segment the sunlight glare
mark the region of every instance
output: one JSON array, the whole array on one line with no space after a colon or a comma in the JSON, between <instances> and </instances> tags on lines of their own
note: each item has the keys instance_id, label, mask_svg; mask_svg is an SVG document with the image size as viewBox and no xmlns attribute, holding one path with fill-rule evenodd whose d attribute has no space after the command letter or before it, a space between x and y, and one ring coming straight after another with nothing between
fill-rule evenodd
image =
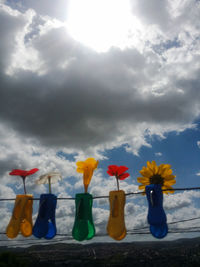
<instances>
[{"instance_id":1,"label":"sunlight glare","mask_svg":"<svg viewBox=\"0 0 200 267\"><path fill-rule=\"evenodd\" d=\"M91 48L98 52L103 52L107 51L110 47L115 46L122 48L126 47L128 42L128 36L130 31L130 27L133 17L131 13L131 8L128 0L71 0L69 4L68 17L66 22L67 26L66 26L69 33L74 39Z\"/></svg>"}]
</instances>

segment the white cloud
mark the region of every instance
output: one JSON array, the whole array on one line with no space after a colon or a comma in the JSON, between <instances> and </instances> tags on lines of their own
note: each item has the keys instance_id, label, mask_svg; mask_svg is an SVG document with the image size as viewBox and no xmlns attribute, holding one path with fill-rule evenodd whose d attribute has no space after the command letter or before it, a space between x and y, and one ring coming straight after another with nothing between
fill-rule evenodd
<instances>
[{"instance_id":1,"label":"white cloud","mask_svg":"<svg viewBox=\"0 0 200 267\"><path fill-rule=\"evenodd\" d=\"M197 141L197 145L200 149L200 141Z\"/></svg>"},{"instance_id":2,"label":"white cloud","mask_svg":"<svg viewBox=\"0 0 200 267\"><path fill-rule=\"evenodd\" d=\"M156 152L155 155L156 156L160 157L161 155L162 157L162 153L160 152Z\"/></svg>"}]
</instances>

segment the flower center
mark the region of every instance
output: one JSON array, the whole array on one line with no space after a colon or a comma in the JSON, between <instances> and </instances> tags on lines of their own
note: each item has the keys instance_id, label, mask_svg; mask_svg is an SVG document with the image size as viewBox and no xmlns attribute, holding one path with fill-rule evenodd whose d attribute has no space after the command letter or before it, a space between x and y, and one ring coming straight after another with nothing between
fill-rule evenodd
<instances>
[{"instance_id":1,"label":"flower center","mask_svg":"<svg viewBox=\"0 0 200 267\"><path fill-rule=\"evenodd\" d=\"M163 185L164 184L164 180L163 180L162 176L158 175L160 174L156 174L150 177L150 184L159 184Z\"/></svg>"}]
</instances>

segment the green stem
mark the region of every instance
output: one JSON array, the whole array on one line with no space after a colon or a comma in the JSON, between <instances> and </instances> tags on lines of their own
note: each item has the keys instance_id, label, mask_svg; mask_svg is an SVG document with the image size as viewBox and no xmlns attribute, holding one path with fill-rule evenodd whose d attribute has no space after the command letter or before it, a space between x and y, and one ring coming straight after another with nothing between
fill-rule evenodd
<instances>
[{"instance_id":1,"label":"green stem","mask_svg":"<svg viewBox=\"0 0 200 267\"><path fill-rule=\"evenodd\" d=\"M26 190L25 181L25 177L22 177L24 189L25 196L26 194Z\"/></svg>"},{"instance_id":2,"label":"green stem","mask_svg":"<svg viewBox=\"0 0 200 267\"><path fill-rule=\"evenodd\" d=\"M117 177L116 178L117 184L117 188L119 192L119 181Z\"/></svg>"},{"instance_id":3,"label":"green stem","mask_svg":"<svg viewBox=\"0 0 200 267\"><path fill-rule=\"evenodd\" d=\"M48 177L49 189L49 194L51 194L51 179L52 178Z\"/></svg>"}]
</instances>

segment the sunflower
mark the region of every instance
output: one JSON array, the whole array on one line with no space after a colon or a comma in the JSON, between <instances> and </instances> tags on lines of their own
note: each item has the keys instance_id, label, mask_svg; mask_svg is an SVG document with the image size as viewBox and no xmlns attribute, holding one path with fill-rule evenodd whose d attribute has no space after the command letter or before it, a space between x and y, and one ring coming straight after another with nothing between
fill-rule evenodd
<instances>
[{"instance_id":1,"label":"sunflower","mask_svg":"<svg viewBox=\"0 0 200 267\"><path fill-rule=\"evenodd\" d=\"M163 190L167 190L165 191L162 192L167 194L170 193L174 193L174 191L172 187L172 185L176 183L175 178L177 176L173 175L172 176L172 172L171 165L167 164L162 164L158 166L157 166L155 161L149 162L148 160L147 163L147 167L143 166L142 171L141 169L140 174L143 176L137 178L137 181L143 185L139 185L139 189L141 190L145 190L146 185L153 184L161 184ZM169 190L166 189L171 189Z\"/></svg>"}]
</instances>

